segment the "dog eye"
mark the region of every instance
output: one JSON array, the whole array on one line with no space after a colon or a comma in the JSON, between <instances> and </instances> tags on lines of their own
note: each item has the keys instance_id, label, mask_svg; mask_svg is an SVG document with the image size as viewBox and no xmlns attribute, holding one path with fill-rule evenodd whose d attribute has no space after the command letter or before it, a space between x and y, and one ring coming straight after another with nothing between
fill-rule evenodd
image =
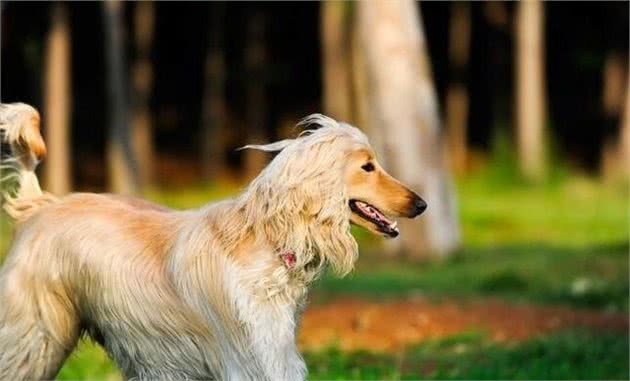
<instances>
[{"instance_id":1,"label":"dog eye","mask_svg":"<svg viewBox=\"0 0 630 381\"><path fill-rule=\"evenodd\" d=\"M361 167L364 171L369 172L373 171L375 169L374 165L370 162L368 162Z\"/></svg>"}]
</instances>

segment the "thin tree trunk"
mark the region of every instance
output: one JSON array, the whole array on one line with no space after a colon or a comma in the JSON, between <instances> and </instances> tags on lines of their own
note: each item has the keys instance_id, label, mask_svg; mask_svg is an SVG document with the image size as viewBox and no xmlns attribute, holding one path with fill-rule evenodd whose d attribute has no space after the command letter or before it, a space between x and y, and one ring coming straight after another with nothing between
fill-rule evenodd
<instances>
[{"instance_id":1,"label":"thin tree trunk","mask_svg":"<svg viewBox=\"0 0 630 381\"><path fill-rule=\"evenodd\" d=\"M630 75L626 75L626 94L623 109L623 114L621 120L620 133L621 145L620 159L623 166L625 168L624 175L626 179L630 179Z\"/></svg>"},{"instance_id":2,"label":"thin tree trunk","mask_svg":"<svg viewBox=\"0 0 630 381\"><path fill-rule=\"evenodd\" d=\"M608 181L615 180L626 177L628 170L628 165L625 154L624 141L624 130L626 121L624 116L625 110L627 85L626 74L624 66L624 61L621 55L615 52L612 52L607 55L602 76L603 87L602 98L605 134L602 148L601 165L600 167L603 178Z\"/></svg>"},{"instance_id":3,"label":"thin tree trunk","mask_svg":"<svg viewBox=\"0 0 630 381\"><path fill-rule=\"evenodd\" d=\"M224 30L225 4L218 2L208 6L211 12L210 19L210 36L208 41L205 68L205 83L202 112L202 151L203 175L206 180L216 178L225 166L223 155L224 143L224 130L226 125L227 113L225 101L225 87L226 75L224 45Z\"/></svg>"},{"instance_id":4,"label":"thin tree trunk","mask_svg":"<svg viewBox=\"0 0 630 381\"><path fill-rule=\"evenodd\" d=\"M352 122L361 127L370 138L371 143L376 152L385 152L383 132L381 127L374 123L369 123L372 116L370 112L370 96L371 92L370 88L369 73L367 67L367 58L363 46L362 25L359 21L358 11L353 12L351 39L352 95L353 115ZM387 157L381 156L379 159L382 165L386 166Z\"/></svg>"},{"instance_id":5,"label":"thin tree trunk","mask_svg":"<svg viewBox=\"0 0 630 381\"><path fill-rule=\"evenodd\" d=\"M465 170L467 162L467 124L469 103L468 98L468 93L465 83L465 71L468 63L470 42L471 25L470 14L470 4L463 2L452 2L451 7L449 38L449 52L451 75L451 82L448 87L446 97L446 103L447 151L452 168L456 173L461 173Z\"/></svg>"},{"instance_id":6,"label":"thin tree trunk","mask_svg":"<svg viewBox=\"0 0 630 381\"><path fill-rule=\"evenodd\" d=\"M44 119L48 152L45 167L45 188L54 194L61 195L68 193L71 187L71 149L70 144L71 132L70 128L71 110L71 88L70 81L71 71L70 48L70 32L68 12L66 4L60 3L53 3L52 8L51 26L46 43L46 50L45 107Z\"/></svg>"},{"instance_id":7,"label":"thin tree trunk","mask_svg":"<svg viewBox=\"0 0 630 381\"><path fill-rule=\"evenodd\" d=\"M329 115L339 120L350 121L352 112L351 83L349 62L351 53L350 46L350 33L348 8L351 4L340 1L326 1L321 3L320 13L322 50L323 94L324 112Z\"/></svg>"},{"instance_id":8,"label":"thin tree trunk","mask_svg":"<svg viewBox=\"0 0 630 381\"><path fill-rule=\"evenodd\" d=\"M545 110L544 47L544 6L539 0L528 0L517 3L516 35L517 39L516 59L517 81L517 130L519 163L523 174L528 180L541 181L545 175L545 154L544 127L546 119Z\"/></svg>"},{"instance_id":9,"label":"thin tree trunk","mask_svg":"<svg viewBox=\"0 0 630 381\"><path fill-rule=\"evenodd\" d=\"M360 15L355 4L352 14L350 42L351 41L351 75L352 102L353 116L352 121L364 131L369 136L371 145L379 155L379 161L383 166L387 168L388 156L383 153L386 151L385 140L386 129L376 123L371 119L376 115L371 108L373 103L373 88L375 84L368 67L368 58L364 46L367 32L365 20L361 20ZM386 254L398 254L393 250L389 250Z\"/></svg>"},{"instance_id":10,"label":"thin tree trunk","mask_svg":"<svg viewBox=\"0 0 630 381\"><path fill-rule=\"evenodd\" d=\"M265 19L263 14L259 12L252 15L248 27L246 53L246 62L248 74L247 95L247 135L248 143L262 143L265 141L266 129L267 107L264 79L264 73L266 62L265 31ZM257 150L245 150L245 175L248 180L255 177L260 171L264 165L266 157L265 153Z\"/></svg>"},{"instance_id":11,"label":"thin tree trunk","mask_svg":"<svg viewBox=\"0 0 630 381\"><path fill-rule=\"evenodd\" d=\"M401 221L401 239L388 241L388 249L418 257L434 255L440 257L448 255L459 243L459 230L455 211L453 187L443 161L437 98L431 76L431 71L420 13L416 3L410 0L392 1L382 0L356 2L359 40L365 55L365 65L367 70L369 107L367 120L370 125L369 130L381 129L383 141L375 146L383 146L379 153L389 171L398 178L420 193L429 205L426 213L418 219Z\"/></svg>"},{"instance_id":12,"label":"thin tree trunk","mask_svg":"<svg viewBox=\"0 0 630 381\"><path fill-rule=\"evenodd\" d=\"M137 170L137 164L134 157L129 124L127 85L125 70L125 63L122 15L122 3L117 0L108 0L103 3L104 11L105 43L105 53L107 65L107 86L109 113L109 129L107 147L107 156L110 186L113 192L129 194L136 193L138 189Z\"/></svg>"},{"instance_id":13,"label":"thin tree trunk","mask_svg":"<svg viewBox=\"0 0 630 381\"><path fill-rule=\"evenodd\" d=\"M154 160L152 124L150 109L150 101L153 78L153 70L150 56L152 47L155 16L154 4L150 1L140 1L135 4L135 36L136 58L133 68L133 91L132 136L138 160L139 176L139 182L143 188L153 183L153 166Z\"/></svg>"}]
</instances>

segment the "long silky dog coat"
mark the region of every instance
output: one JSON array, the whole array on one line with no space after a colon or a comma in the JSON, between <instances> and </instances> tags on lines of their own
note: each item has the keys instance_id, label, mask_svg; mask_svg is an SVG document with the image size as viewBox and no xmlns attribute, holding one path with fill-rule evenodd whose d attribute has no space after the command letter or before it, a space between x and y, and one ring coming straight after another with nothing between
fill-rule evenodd
<instances>
[{"instance_id":1,"label":"long silky dog coat","mask_svg":"<svg viewBox=\"0 0 630 381\"><path fill-rule=\"evenodd\" d=\"M427 206L420 198L386 173L378 164L364 134L357 129L321 115L312 115L303 122L320 128L303 132L298 138L250 148L280 152L250 185L237 197L188 211L176 211L139 199L116 195L80 193L59 197L41 191L34 169L47 150L39 132L39 115L32 107L22 104L0 105L0 126L4 143L10 144L12 154L3 164L12 168L18 190L5 194L5 211L16 220L14 241L0 273L0 380L53 379L81 336L86 334L104 347L128 379L304 380L307 370L294 342L308 287L328 265L342 276L352 270L357 254L357 245L350 232L350 220L376 233L395 236L399 230L385 215L414 217Z\"/></svg>"}]
</instances>

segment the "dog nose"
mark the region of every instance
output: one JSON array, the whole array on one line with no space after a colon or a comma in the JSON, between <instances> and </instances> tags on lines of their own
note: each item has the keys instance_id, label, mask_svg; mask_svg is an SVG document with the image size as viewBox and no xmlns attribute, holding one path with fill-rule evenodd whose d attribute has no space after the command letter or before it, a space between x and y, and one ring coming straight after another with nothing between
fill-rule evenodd
<instances>
[{"instance_id":1,"label":"dog nose","mask_svg":"<svg viewBox=\"0 0 630 381\"><path fill-rule=\"evenodd\" d=\"M426 210L427 206L427 204L423 199L416 195L413 202L413 212L411 218L415 217L419 215Z\"/></svg>"}]
</instances>

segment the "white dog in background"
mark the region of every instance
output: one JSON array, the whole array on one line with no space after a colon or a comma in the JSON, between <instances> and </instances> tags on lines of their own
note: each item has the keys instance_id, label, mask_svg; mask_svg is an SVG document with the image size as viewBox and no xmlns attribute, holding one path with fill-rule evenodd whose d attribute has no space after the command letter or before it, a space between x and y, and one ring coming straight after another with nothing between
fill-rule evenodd
<instances>
[{"instance_id":1,"label":"white dog in background","mask_svg":"<svg viewBox=\"0 0 630 381\"><path fill-rule=\"evenodd\" d=\"M301 124L319 127L302 133L298 138L248 148L280 152L238 197L210 204L196 210L176 211L139 199L109 194L74 193L60 198L41 191L34 169L47 150L39 131L39 116L36 110L25 104L0 105L0 125L3 141L11 146L12 156L3 163L13 168L18 190L5 194L5 210L16 222L14 241L0 273L0 380L53 379L83 333L102 345L129 379L304 380L307 370L294 342L308 287L328 265L342 276L352 270L357 254L357 245L350 232L350 221L375 233L393 237L398 235L396 223L387 216L415 217L427 207L423 200L385 172L379 165L365 135L355 128L322 115L310 115Z\"/></svg>"}]
</instances>

